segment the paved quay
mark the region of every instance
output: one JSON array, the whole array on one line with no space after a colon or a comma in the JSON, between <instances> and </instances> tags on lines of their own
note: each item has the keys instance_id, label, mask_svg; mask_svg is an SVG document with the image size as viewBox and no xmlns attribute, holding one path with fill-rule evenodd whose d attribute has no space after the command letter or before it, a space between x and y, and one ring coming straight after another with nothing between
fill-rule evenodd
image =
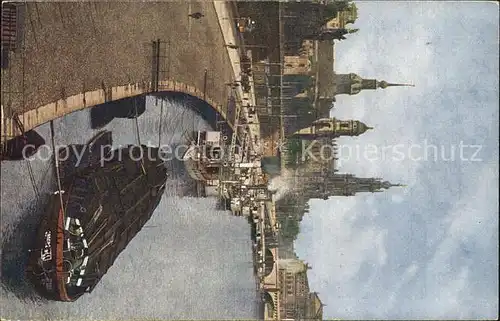
<instances>
[{"instance_id":1,"label":"paved quay","mask_svg":"<svg viewBox=\"0 0 500 321\"><path fill-rule=\"evenodd\" d=\"M250 149L254 151L256 154L260 154L261 149L260 144L260 125L258 119L257 113L251 116L249 115L249 111L246 105L255 106L255 95L253 77L249 76L250 80L251 89L249 93L244 93L241 86L239 86L235 89L237 94L236 109L237 120L240 115L247 120L248 128L250 135ZM230 3L223 1L214 1L214 5L222 33L226 44L239 44L239 37L235 28L235 22ZM229 57L234 75L234 79L239 80L241 72L240 56L240 50L227 48ZM251 52L247 50L247 54L251 56Z\"/></svg>"},{"instance_id":2,"label":"paved quay","mask_svg":"<svg viewBox=\"0 0 500 321\"><path fill-rule=\"evenodd\" d=\"M208 1L184 1L180 2L118 2L28 3L19 5L19 41L25 43L10 58L9 67L2 70L2 92L1 103L4 111L2 136L10 137L19 132L10 119L13 113L17 113L26 130L75 111L105 102L152 92L152 42L158 39L162 42L161 53L163 61L160 74L160 89L164 91L179 91L203 98L206 87L206 101L224 114L230 89L225 84L235 80L235 73L228 54L218 15L227 16L222 10L229 10L224 6L219 7ZM189 13L200 11L205 16L197 20L188 17ZM207 81L205 85L204 74L207 69Z\"/></svg>"}]
</instances>

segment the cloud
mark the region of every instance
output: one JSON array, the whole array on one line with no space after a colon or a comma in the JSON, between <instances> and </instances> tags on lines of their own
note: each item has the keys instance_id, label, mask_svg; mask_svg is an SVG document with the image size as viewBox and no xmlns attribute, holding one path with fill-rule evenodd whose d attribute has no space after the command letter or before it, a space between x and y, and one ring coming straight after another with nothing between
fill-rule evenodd
<instances>
[{"instance_id":1,"label":"cloud","mask_svg":"<svg viewBox=\"0 0 500 321\"><path fill-rule=\"evenodd\" d=\"M374 205L372 196L352 198L332 198L327 209L319 199L311 202L311 214L303 219L301 227L312 232L307 234L301 233L297 241L300 256L312 264L313 268L309 275L313 291L319 291L327 306L328 317L355 318L375 317L380 318L447 318L494 317L498 310L498 278L494 278L498 270L498 219L498 195L498 178L491 174L498 171L498 165L487 164L478 172L471 173L471 182L454 207L436 220L435 225L440 221L447 227L437 245L429 244L427 260L415 261L416 257L406 264L396 264L398 254L388 247L387 229L377 221L380 214ZM474 298L482 299L483 305L464 304ZM486 271L475 271L477 263L487 265ZM411 233L403 223L397 233ZM480 283L471 277L475 273L483 274ZM485 251L475 254L476 250L481 248Z\"/></svg>"},{"instance_id":2,"label":"cloud","mask_svg":"<svg viewBox=\"0 0 500 321\"><path fill-rule=\"evenodd\" d=\"M419 269L419 266L414 263L407 267L402 276L400 281L394 286L394 290L393 291L390 295L388 299L388 306L386 310L386 313L392 309L397 301L397 295L402 287L415 277L416 274Z\"/></svg>"},{"instance_id":3,"label":"cloud","mask_svg":"<svg viewBox=\"0 0 500 321\"><path fill-rule=\"evenodd\" d=\"M470 306L461 304L460 299L464 296L469 296L477 291L491 292L491 290L480 288L470 280L470 275L477 264L486 264L498 272L498 179L495 175L498 171L498 164L487 164L478 172L471 176L471 184L462 197L443 219L448 226L445 237L437 247L432 258L426 267L426 288L432 289L436 296L435 300L440 305L434 312L438 317L455 318L467 318L476 313ZM493 294L488 305L483 307L481 312L490 317L494 317L498 310L498 292L496 292L497 297ZM484 248L494 250L487 258L475 254L476 248ZM482 281L490 284L489 288L498 288L498 278L486 279ZM427 304L435 303L434 298L428 296L425 300Z\"/></svg>"},{"instance_id":4,"label":"cloud","mask_svg":"<svg viewBox=\"0 0 500 321\"><path fill-rule=\"evenodd\" d=\"M355 214L357 202L354 198L340 200L335 198L330 201L331 208L324 208L320 201L311 202L311 211L315 216L305 216L300 227L306 230L312 230L312 234L308 235L301 233L298 238L297 243L302 244L306 243L308 248L307 254L300 257L305 257L307 261L312 263L313 268L311 272L313 279L321 280L319 288L314 287L314 291L321 291L323 300L328 304L332 302L342 302L343 306L349 307L355 310L357 304L342 295L347 293L353 297L361 288L352 288L351 284L360 285L357 281L360 272L366 264L378 268L386 264L387 258L386 250L384 245L387 231L365 221L363 225L359 225L360 218ZM379 213L373 212L368 215L374 218ZM335 288L335 292L325 291L330 290L331 286Z\"/></svg>"},{"instance_id":5,"label":"cloud","mask_svg":"<svg viewBox=\"0 0 500 321\"><path fill-rule=\"evenodd\" d=\"M498 313L498 156L498 6L487 3L382 2L360 2L357 26L361 32L336 46L336 72L341 73L355 72L364 77L416 83L416 88L394 88L363 92L354 96L338 96L332 116L342 119L358 119L376 128L360 136L339 139L339 143L363 150L372 145L380 148L372 160L361 154L342 162L340 170L364 177L381 177L395 182L402 181L410 186L405 189L392 189L384 193L351 197L334 197L327 201L312 200L310 213L303 219L296 247L298 255L313 265L309 278L312 291L318 291L325 304L324 316L336 318L494 318ZM481 144L480 162L463 161L458 158L446 162L441 155L442 148L446 155L462 141L466 144ZM423 146L411 156L425 156L425 143L438 145L438 159L416 160L409 157L408 148L413 144ZM383 157L382 147L403 144L406 158Z\"/></svg>"},{"instance_id":6,"label":"cloud","mask_svg":"<svg viewBox=\"0 0 500 321\"><path fill-rule=\"evenodd\" d=\"M402 174L398 178L409 182L414 181L419 167L409 157L407 150L414 143L419 141L419 130L424 124L424 119L418 115L426 112L427 108L422 108L419 101L425 99L425 95L435 84L432 74L424 71L432 70L433 57L434 53L425 45L426 39L430 33L426 18L422 21L422 16L413 19L397 20L389 17L382 26L380 20L385 18L378 15L377 4L363 3L359 5L362 24L360 33L369 33L373 31L374 37L360 36L336 44L336 73L354 72L365 78L384 79L391 82L416 83L416 87L402 87L373 90L367 90L354 96L342 95L338 96L332 116L342 119L359 119L376 128L356 138L341 138L338 142L365 151L371 145L378 147L377 159L369 160L364 156L356 157L350 162L343 162L340 170L360 175L380 176L389 164L395 173ZM382 148L388 148L389 152L396 145L403 145L406 156L404 160L396 162L392 159L395 154L391 152L383 154ZM410 15L415 6L402 5L398 16ZM362 12L377 12L377 14L364 16ZM424 72L416 73L415 68ZM429 12L423 11L423 17Z\"/></svg>"}]
</instances>

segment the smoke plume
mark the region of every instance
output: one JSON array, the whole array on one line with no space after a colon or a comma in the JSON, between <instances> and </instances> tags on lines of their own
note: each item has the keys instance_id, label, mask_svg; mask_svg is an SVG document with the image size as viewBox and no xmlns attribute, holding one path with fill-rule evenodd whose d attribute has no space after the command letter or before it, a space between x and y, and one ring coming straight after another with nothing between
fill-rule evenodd
<instances>
[{"instance_id":1,"label":"smoke plume","mask_svg":"<svg viewBox=\"0 0 500 321\"><path fill-rule=\"evenodd\" d=\"M294 185L295 180L295 176L293 172L287 169L282 169L281 174L282 175L272 178L269 184L269 190L275 193L273 197L275 201L279 200L285 196L292 188Z\"/></svg>"}]
</instances>

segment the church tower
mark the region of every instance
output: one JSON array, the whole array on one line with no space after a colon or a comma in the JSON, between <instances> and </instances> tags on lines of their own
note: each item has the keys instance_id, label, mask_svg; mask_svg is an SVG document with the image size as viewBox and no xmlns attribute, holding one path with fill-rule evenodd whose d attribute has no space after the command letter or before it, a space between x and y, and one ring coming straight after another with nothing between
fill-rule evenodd
<instances>
[{"instance_id":1,"label":"church tower","mask_svg":"<svg viewBox=\"0 0 500 321\"><path fill-rule=\"evenodd\" d=\"M342 136L358 136L362 134L368 130L373 128L368 126L362 122L355 120L339 120L335 118L323 118L315 121L308 127L302 129L294 133L293 135L303 139L309 140L313 140L321 137L336 138Z\"/></svg>"},{"instance_id":2,"label":"church tower","mask_svg":"<svg viewBox=\"0 0 500 321\"><path fill-rule=\"evenodd\" d=\"M357 94L361 91L367 89L376 90L374 89L380 88L384 89L388 87L401 86L409 86L414 87L414 85L406 84L399 84L389 83L385 81L378 81L375 79L364 79L358 75L354 73L348 74L336 74L335 79L336 95L340 94L344 94L353 95Z\"/></svg>"},{"instance_id":3,"label":"church tower","mask_svg":"<svg viewBox=\"0 0 500 321\"><path fill-rule=\"evenodd\" d=\"M352 196L358 193L368 192L372 193L381 192L395 186L404 186L400 184L393 184L387 181L384 181L380 178L362 178L356 177L350 174L342 174L340 175L331 175L333 176L337 176L337 178L333 177L332 181L328 181L326 189L327 193L332 192L334 193L330 195L348 196Z\"/></svg>"},{"instance_id":4,"label":"church tower","mask_svg":"<svg viewBox=\"0 0 500 321\"><path fill-rule=\"evenodd\" d=\"M302 191L307 198L327 199L331 196L353 196L358 193L374 193L381 192L395 186L405 186L400 184L393 184L387 181L383 181L379 178L360 178L350 174L327 174L302 182L301 187Z\"/></svg>"}]
</instances>

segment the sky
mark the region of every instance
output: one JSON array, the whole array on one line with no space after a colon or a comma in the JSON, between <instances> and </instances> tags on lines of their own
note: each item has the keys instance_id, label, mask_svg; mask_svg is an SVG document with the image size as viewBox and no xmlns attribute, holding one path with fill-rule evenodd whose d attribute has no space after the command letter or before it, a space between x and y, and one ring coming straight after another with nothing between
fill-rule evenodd
<instances>
[{"instance_id":1,"label":"sky","mask_svg":"<svg viewBox=\"0 0 500 321\"><path fill-rule=\"evenodd\" d=\"M310 200L311 211L303 219L295 246L298 256L313 266L308 274L311 290L318 292L324 304L324 318L365 319L381 318L454 319L481 318L498 318L498 123L499 113L498 96L499 60L498 39L498 6L491 2L358 2L358 19L353 26L361 30L336 45L335 69L337 73L356 73L363 77L396 82L414 83L415 87L399 87L366 91L353 96L339 95L331 115L340 119L358 119L375 128L358 137L345 137L339 140L341 147L339 170L362 177L381 177L395 183L406 183L406 188L393 188L383 193L357 195L353 197L332 197L328 200Z\"/></svg>"}]
</instances>

